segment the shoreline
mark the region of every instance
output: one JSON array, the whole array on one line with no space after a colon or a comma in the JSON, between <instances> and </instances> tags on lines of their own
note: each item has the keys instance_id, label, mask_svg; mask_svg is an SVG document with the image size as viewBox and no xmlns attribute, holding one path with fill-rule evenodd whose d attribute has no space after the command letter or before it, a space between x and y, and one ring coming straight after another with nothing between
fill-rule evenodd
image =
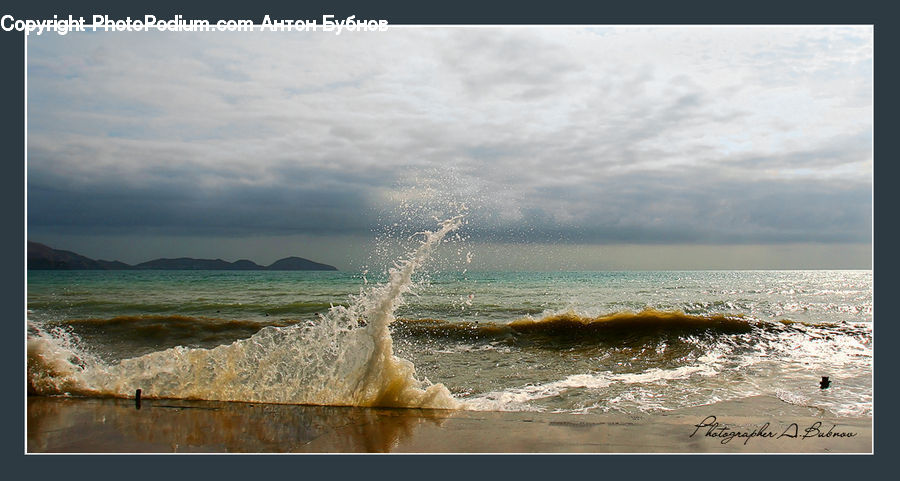
<instances>
[{"instance_id":1,"label":"shoreline","mask_svg":"<svg viewBox=\"0 0 900 481\"><path fill-rule=\"evenodd\" d=\"M773 396L764 395L651 414L565 414L534 412L497 412L286 405L208 401L144 399L139 410L131 399L28 396L27 400L26 453L756 453L873 453L872 418L837 416L820 409L789 404Z\"/></svg>"}]
</instances>

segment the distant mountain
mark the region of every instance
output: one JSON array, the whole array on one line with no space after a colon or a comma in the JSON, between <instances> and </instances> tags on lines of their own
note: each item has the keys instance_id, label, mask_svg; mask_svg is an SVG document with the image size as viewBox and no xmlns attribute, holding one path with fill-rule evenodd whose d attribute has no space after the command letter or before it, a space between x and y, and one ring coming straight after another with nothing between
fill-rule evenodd
<instances>
[{"instance_id":1,"label":"distant mountain","mask_svg":"<svg viewBox=\"0 0 900 481\"><path fill-rule=\"evenodd\" d=\"M304 258L296 257L286 257L288 258L281 259L268 266L266 270L337 270L335 267L328 265L315 262Z\"/></svg>"},{"instance_id":2,"label":"distant mountain","mask_svg":"<svg viewBox=\"0 0 900 481\"><path fill-rule=\"evenodd\" d=\"M251 261L244 259L241 260L235 261L232 265L234 269L239 270L259 270L264 268Z\"/></svg>"},{"instance_id":3,"label":"distant mountain","mask_svg":"<svg viewBox=\"0 0 900 481\"><path fill-rule=\"evenodd\" d=\"M94 260L69 251L54 249L42 244L28 241L27 267L31 270L337 270L335 267L298 257L288 257L277 261L267 267L261 266L249 260L243 259L232 263L219 259L197 259L184 257L172 259L164 258L144 262L133 266L119 261Z\"/></svg>"},{"instance_id":4,"label":"distant mountain","mask_svg":"<svg viewBox=\"0 0 900 481\"><path fill-rule=\"evenodd\" d=\"M91 259L69 251L59 250L54 249L42 244L28 241L27 260L28 269L55 269L104 270L109 268L111 264Z\"/></svg>"},{"instance_id":5,"label":"distant mountain","mask_svg":"<svg viewBox=\"0 0 900 481\"><path fill-rule=\"evenodd\" d=\"M97 260L96 262L106 270L122 270L133 269L133 267L127 264L120 261L115 261Z\"/></svg>"},{"instance_id":6,"label":"distant mountain","mask_svg":"<svg viewBox=\"0 0 900 481\"><path fill-rule=\"evenodd\" d=\"M174 259L162 258L140 263L133 267L137 269L160 270L240 270L241 267L221 259L198 259L182 257ZM254 264L258 270L263 268Z\"/></svg>"}]
</instances>

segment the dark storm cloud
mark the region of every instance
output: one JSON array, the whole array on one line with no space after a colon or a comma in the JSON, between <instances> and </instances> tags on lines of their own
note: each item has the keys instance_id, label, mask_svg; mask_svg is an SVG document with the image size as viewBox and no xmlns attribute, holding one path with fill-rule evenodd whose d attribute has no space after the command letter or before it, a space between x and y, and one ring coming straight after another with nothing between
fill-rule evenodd
<instances>
[{"instance_id":1,"label":"dark storm cloud","mask_svg":"<svg viewBox=\"0 0 900 481\"><path fill-rule=\"evenodd\" d=\"M819 29L398 29L375 36L345 35L95 35L61 39L40 37L29 44L28 228L47 231L210 235L369 234L381 223L409 222L398 234L430 227L434 219L391 208L396 204L423 202L411 188L431 182L443 193L426 202L460 201L470 205L468 232L475 240L583 243L712 243L871 242L871 31ZM452 171L452 181L426 172Z\"/></svg>"},{"instance_id":2,"label":"dark storm cloud","mask_svg":"<svg viewBox=\"0 0 900 481\"><path fill-rule=\"evenodd\" d=\"M335 186L331 176L319 170L294 168L292 174L297 182L272 183L264 185L243 185L238 182L212 187L200 187L198 180L205 173L185 168L170 171L147 183L134 179L126 185L113 178L99 178L74 185L62 176L36 169L29 172L28 218L29 226L78 233L112 233L145 232L196 235L200 234L221 235L321 233L338 233L359 232L372 229L370 191L350 184Z\"/></svg>"},{"instance_id":3,"label":"dark storm cloud","mask_svg":"<svg viewBox=\"0 0 900 481\"><path fill-rule=\"evenodd\" d=\"M739 182L719 178L713 174L703 178L671 177L619 177L593 186L544 188L534 192L529 201L529 207L521 209L521 216L507 221L475 217L470 231L474 237L498 241L532 241L541 242L654 244L669 243L773 244L811 241L828 243L871 242L871 188L866 184L846 185L836 182L805 186L789 182L751 181Z\"/></svg>"}]
</instances>

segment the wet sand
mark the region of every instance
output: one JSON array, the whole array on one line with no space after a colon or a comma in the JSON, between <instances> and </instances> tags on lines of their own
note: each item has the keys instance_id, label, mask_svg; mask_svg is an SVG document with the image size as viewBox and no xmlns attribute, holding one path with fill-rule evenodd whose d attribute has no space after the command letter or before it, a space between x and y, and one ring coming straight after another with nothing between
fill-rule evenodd
<instances>
[{"instance_id":1,"label":"wet sand","mask_svg":"<svg viewBox=\"0 0 900 481\"><path fill-rule=\"evenodd\" d=\"M872 418L839 417L818 409L788 404L774 397L759 396L649 415L591 414L584 415L517 412L489 412L306 406L171 400L143 400L139 410L132 400L49 397L27 398L27 453L359 453L817 453L872 453ZM753 431L762 435L748 437Z\"/></svg>"}]
</instances>

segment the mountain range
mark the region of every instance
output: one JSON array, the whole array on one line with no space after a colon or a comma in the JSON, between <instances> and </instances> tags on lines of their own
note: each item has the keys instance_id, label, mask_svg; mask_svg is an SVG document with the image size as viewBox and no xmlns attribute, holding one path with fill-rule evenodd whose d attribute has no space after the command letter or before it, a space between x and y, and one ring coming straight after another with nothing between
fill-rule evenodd
<instances>
[{"instance_id":1,"label":"mountain range","mask_svg":"<svg viewBox=\"0 0 900 481\"><path fill-rule=\"evenodd\" d=\"M119 261L96 260L68 251L55 249L40 243L28 241L27 266L29 270L273 270L277 271L290 270L338 270L333 266L320 263L299 257L287 257L279 260L267 266L261 266L249 260L244 259L233 262L228 262L221 259L167 258L156 259L134 265L130 265Z\"/></svg>"}]
</instances>

